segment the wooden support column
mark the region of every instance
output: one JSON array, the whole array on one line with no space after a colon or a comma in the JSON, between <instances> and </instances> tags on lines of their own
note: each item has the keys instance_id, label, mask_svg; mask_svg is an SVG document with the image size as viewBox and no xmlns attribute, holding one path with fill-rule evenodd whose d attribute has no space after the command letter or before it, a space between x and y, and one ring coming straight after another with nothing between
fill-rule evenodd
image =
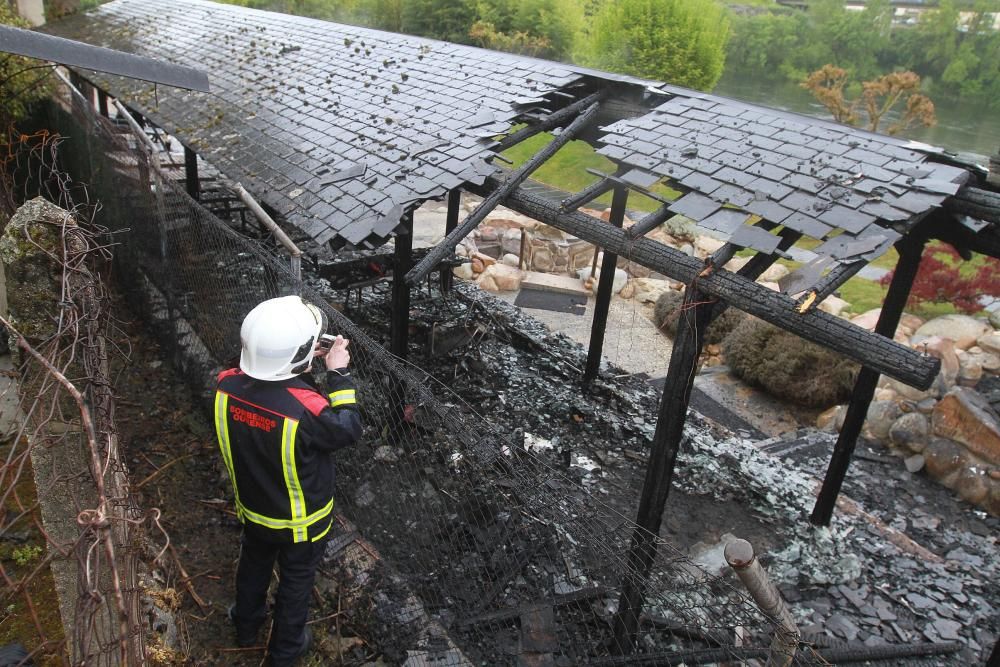
<instances>
[{"instance_id":1,"label":"wooden support column","mask_svg":"<svg viewBox=\"0 0 1000 667\"><path fill-rule=\"evenodd\" d=\"M446 223L445 232L446 236L451 233L457 228L460 211L461 201L461 188L456 188L449 191L447 203ZM449 292L452 288L454 281L454 275L450 267L446 270L442 269L440 273L440 284L442 292Z\"/></svg>"},{"instance_id":2,"label":"wooden support column","mask_svg":"<svg viewBox=\"0 0 1000 667\"><path fill-rule=\"evenodd\" d=\"M98 109L100 114L106 118L110 117L109 116L108 94L104 91L99 88L97 92L98 96Z\"/></svg>"},{"instance_id":3,"label":"wooden support column","mask_svg":"<svg viewBox=\"0 0 1000 667\"><path fill-rule=\"evenodd\" d=\"M857 439L862 428L881 373L863 365L856 381L845 419L832 455L824 481L810 518L812 524L828 526L854 451ZM894 335L907 301L912 284L918 270L925 242L924 238L906 237L897 244L900 256L874 332L891 339Z\"/></svg>"},{"instance_id":4,"label":"wooden support column","mask_svg":"<svg viewBox=\"0 0 1000 667\"><path fill-rule=\"evenodd\" d=\"M657 552L656 543L681 441L697 364L703 345L703 333L708 324L714 301L700 290L696 279L686 287L663 392L660 400L656 426L636 521L637 526L633 533L614 629L614 635L618 651L629 655L634 647L650 571Z\"/></svg>"},{"instance_id":5,"label":"wooden support column","mask_svg":"<svg viewBox=\"0 0 1000 667\"><path fill-rule=\"evenodd\" d=\"M200 185L198 171L197 154L185 145L184 149L185 163L185 174L186 188L189 195L197 201L200 197Z\"/></svg>"},{"instance_id":6,"label":"wooden support column","mask_svg":"<svg viewBox=\"0 0 1000 667\"><path fill-rule=\"evenodd\" d=\"M396 356L405 359L407 355L410 298L410 288L404 278L412 263L413 219L412 211L407 213L402 222L403 230L397 232L395 239L394 260L391 305L390 338L390 352Z\"/></svg>"},{"instance_id":7,"label":"wooden support column","mask_svg":"<svg viewBox=\"0 0 1000 667\"><path fill-rule=\"evenodd\" d=\"M588 386L596 377L600 366L607 321L612 295L612 290L618 255L605 250L601 267L598 291L595 303L588 355L582 383ZM620 229L624 221L628 192L624 186L615 185L609 223Z\"/></svg>"}]
</instances>

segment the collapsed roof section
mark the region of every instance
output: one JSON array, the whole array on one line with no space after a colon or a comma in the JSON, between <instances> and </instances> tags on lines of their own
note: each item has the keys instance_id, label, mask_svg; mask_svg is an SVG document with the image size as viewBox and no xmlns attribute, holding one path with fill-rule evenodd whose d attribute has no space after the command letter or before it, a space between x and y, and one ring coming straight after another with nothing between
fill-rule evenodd
<instances>
[{"instance_id":1,"label":"collapsed roof section","mask_svg":"<svg viewBox=\"0 0 1000 667\"><path fill-rule=\"evenodd\" d=\"M797 293L814 285L824 271L838 265L870 262L890 249L910 227L960 189L971 178L967 170L929 160L924 146L831 123L669 87L670 99L641 117L619 121L605 127L598 152L630 168L620 179L633 188L644 188L663 179L687 194L669 204L669 210L692 219L695 223L734 245L772 255L782 238L756 223L762 220L823 242L813 250L817 258L788 277L782 290Z\"/></svg>"},{"instance_id":2,"label":"collapsed roof section","mask_svg":"<svg viewBox=\"0 0 1000 667\"><path fill-rule=\"evenodd\" d=\"M120 77L87 73L93 82L155 122L244 186L317 242L342 241L358 246L378 246L395 230L406 210L466 182L479 184L495 170L485 159L492 157L493 137L508 132L515 120L535 111L562 106L582 92L583 75L559 64L402 35L197 0L118 0L49 27L51 31L67 37L199 68L211 72L213 95L152 86Z\"/></svg>"}]
</instances>

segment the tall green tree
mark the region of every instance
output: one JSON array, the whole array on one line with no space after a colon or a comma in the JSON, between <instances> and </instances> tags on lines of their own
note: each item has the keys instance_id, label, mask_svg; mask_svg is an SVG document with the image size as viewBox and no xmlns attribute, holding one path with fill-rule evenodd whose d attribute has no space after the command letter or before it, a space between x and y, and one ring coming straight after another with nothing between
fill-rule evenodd
<instances>
[{"instance_id":1,"label":"tall green tree","mask_svg":"<svg viewBox=\"0 0 1000 667\"><path fill-rule=\"evenodd\" d=\"M584 44L578 51L578 60L586 65L632 75L662 80L674 84L709 91L721 75L725 59L725 48L729 35L728 12L715 0L608 0L603 4L587 29Z\"/></svg>"},{"instance_id":2,"label":"tall green tree","mask_svg":"<svg viewBox=\"0 0 1000 667\"><path fill-rule=\"evenodd\" d=\"M472 0L406 0L402 7L401 18L401 30L406 33L454 42L467 44L471 43L469 31L476 18L477 8Z\"/></svg>"}]
</instances>

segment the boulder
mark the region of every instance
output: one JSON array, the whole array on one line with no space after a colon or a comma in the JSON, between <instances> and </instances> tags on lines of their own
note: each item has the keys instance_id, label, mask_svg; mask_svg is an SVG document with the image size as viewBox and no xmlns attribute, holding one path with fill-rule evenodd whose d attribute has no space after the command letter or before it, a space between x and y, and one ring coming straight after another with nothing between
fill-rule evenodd
<instances>
[{"instance_id":1,"label":"boulder","mask_svg":"<svg viewBox=\"0 0 1000 667\"><path fill-rule=\"evenodd\" d=\"M973 453L993 465L1000 465L1000 420L982 395L971 389L963 387L956 387L945 395L935 407L932 417L932 428L935 435L957 441L969 449Z\"/></svg>"},{"instance_id":2,"label":"boulder","mask_svg":"<svg viewBox=\"0 0 1000 667\"><path fill-rule=\"evenodd\" d=\"M845 310L849 309L850 305L848 302L838 297L832 295L827 297L824 301L819 304L818 308L823 311L835 316L840 316Z\"/></svg>"},{"instance_id":3,"label":"boulder","mask_svg":"<svg viewBox=\"0 0 1000 667\"><path fill-rule=\"evenodd\" d=\"M979 505L986 501L990 493L991 481L985 468L980 465L971 465L962 468L959 473L954 488L962 498L968 502Z\"/></svg>"},{"instance_id":4,"label":"boulder","mask_svg":"<svg viewBox=\"0 0 1000 667\"><path fill-rule=\"evenodd\" d=\"M876 391L874 397L874 401L883 401L894 402L898 400L899 396L897 392L893 389L888 387L879 387Z\"/></svg>"},{"instance_id":5,"label":"boulder","mask_svg":"<svg viewBox=\"0 0 1000 667\"><path fill-rule=\"evenodd\" d=\"M541 272L550 272L555 266L555 260L550 250L546 248L538 248L533 251L531 263L534 270Z\"/></svg>"},{"instance_id":6,"label":"boulder","mask_svg":"<svg viewBox=\"0 0 1000 667\"><path fill-rule=\"evenodd\" d=\"M990 311L988 315L988 321L991 326L995 329L1000 330L1000 309Z\"/></svg>"},{"instance_id":7,"label":"boulder","mask_svg":"<svg viewBox=\"0 0 1000 667\"><path fill-rule=\"evenodd\" d=\"M963 361L957 377L957 384L963 387L974 388L977 386L983 375L983 367L979 359L969 354Z\"/></svg>"},{"instance_id":8,"label":"boulder","mask_svg":"<svg viewBox=\"0 0 1000 667\"><path fill-rule=\"evenodd\" d=\"M626 285L628 281L628 273L621 269L615 269L614 279L612 285L612 293L619 293ZM592 288L595 295L599 286L599 281L601 273L599 268L595 273ZM590 268L578 272L580 279L586 281L590 276Z\"/></svg>"},{"instance_id":9,"label":"boulder","mask_svg":"<svg viewBox=\"0 0 1000 667\"><path fill-rule=\"evenodd\" d=\"M664 292L673 290L674 281L668 280L660 280L649 278L636 278L632 280L636 290L634 298L641 303L655 303L659 296Z\"/></svg>"},{"instance_id":10,"label":"boulder","mask_svg":"<svg viewBox=\"0 0 1000 667\"><path fill-rule=\"evenodd\" d=\"M732 259L724 265L724 269L731 272L735 272L743 268L749 261L750 257L743 257L737 256Z\"/></svg>"},{"instance_id":11,"label":"boulder","mask_svg":"<svg viewBox=\"0 0 1000 667\"><path fill-rule=\"evenodd\" d=\"M494 264L486 268L477 280L477 284L483 289L490 291L515 291L519 289L523 273L515 267L508 266L504 264Z\"/></svg>"},{"instance_id":12,"label":"boulder","mask_svg":"<svg viewBox=\"0 0 1000 667\"><path fill-rule=\"evenodd\" d=\"M711 255L723 246L725 243L722 241L713 237L702 235L695 240L694 247L699 254L703 256Z\"/></svg>"},{"instance_id":13,"label":"boulder","mask_svg":"<svg viewBox=\"0 0 1000 667\"><path fill-rule=\"evenodd\" d=\"M503 234L501 238L501 248L503 253L511 253L516 255L519 253L521 245L521 240L524 233L521 229L507 229Z\"/></svg>"},{"instance_id":14,"label":"boulder","mask_svg":"<svg viewBox=\"0 0 1000 667\"><path fill-rule=\"evenodd\" d=\"M948 338L937 336L930 336L913 345L913 348L926 353L941 360L941 373L944 377L945 382L949 387L954 384L960 369L960 365L954 341Z\"/></svg>"},{"instance_id":15,"label":"boulder","mask_svg":"<svg viewBox=\"0 0 1000 667\"><path fill-rule=\"evenodd\" d=\"M885 378L885 387L891 389L903 398L913 401L920 401L927 398L935 398L941 395L942 391L938 381L936 380L929 390L920 390L892 378Z\"/></svg>"},{"instance_id":16,"label":"boulder","mask_svg":"<svg viewBox=\"0 0 1000 667\"><path fill-rule=\"evenodd\" d=\"M975 344L978 339L992 332L992 328L986 321L961 314L948 314L928 321L916 330L913 337L913 344L921 342L925 337L938 336L953 340L957 348L966 349Z\"/></svg>"},{"instance_id":17,"label":"boulder","mask_svg":"<svg viewBox=\"0 0 1000 667\"><path fill-rule=\"evenodd\" d=\"M481 274L485 268L484 262L478 257L473 257L470 265L471 271L475 274Z\"/></svg>"},{"instance_id":18,"label":"boulder","mask_svg":"<svg viewBox=\"0 0 1000 667\"><path fill-rule=\"evenodd\" d=\"M839 432L843 425L847 407L844 405L837 405L826 410L817 417L816 424L816 428L828 432Z\"/></svg>"},{"instance_id":19,"label":"boulder","mask_svg":"<svg viewBox=\"0 0 1000 667\"><path fill-rule=\"evenodd\" d=\"M892 423L889 429L889 439L894 445L919 454L926 448L930 427L930 422L926 416L918 412L910 412L901 416Z\"/></svg>"},{"instance_id":20,"label":"boulder","mask_svg":"<svg viewBox=\"0 0 1000 667\"><path fill-rule=\"evenodd\" d=\"M869 406L866 419L865 428L866 434L874 439L884 441L889 438L890 429L895 421L901 416L902 412L897 402L889 400L875 400Z\"/></svg>"},{"instance_id":21,"label":"boulder","mask_svg":"<svg viewBox=\"0 0 1000 667\"><path fill-rule=\"evenodd\" d=\"M501 258L501 263L507 266L518 267L520 260L516 254L508 253Z\"/></svg>"},{"instance_id":22,"label":"boulder","mask_svg":"<svg viewBox=\"0 0 1000 667\"><path fill-rule=\"evenodd\" d=\"M758 279L758 282L767 282L778 283L783 278L787 276L790 272L788 268L782 264L776 263L770 266Z\"/></svg>"},{"instance_id":23,"label":"boulder","mask_svg":"<svg viewBox=\"0 0 1000 667\"><path fill-rule=\"evenodd\" d=\"M454 267L453 272L454 276L464 280L472 280L474 277L473 267L468 263L464 263Z\"/></svg>"},{"instance_id":24,"label":"boulder","mask_svg":"<svg viewBox=\"0 0 1000 667\"><path fill-rule=\"evenodd\" d=\"M881 308L877 308L865 312L852 318L850 322L861 328L869 331L873 331L881 313Z\"/></svg>"},{"instance_id":25,"label":"boulder","mask_svg":"<svg viewBox=\"0 0 1000 667\"><path fill-rule=\"evenodd\" d=\"M983 370L995 374L1000 373L1000 354L989 352L984 351L973 354L970 354L970 357L981 365Z\"/></svg>"},{"instance_id":26,"label":"boulder","mask_svg":"<svg viewBox=\"0 0 1000 667\"><path fill-rule=\"evenodd\" d=\"M936 479L945 480L969 461L968 453L960 444L944 438L933 438L923 452L927 472Z\"/></svg>"},{"instance_id":27,"label":"boulder","mask_svg":"<svg viewBox=\"0 0 1000 667\"><path fill-rule=\"evenodd\" d=\"M920 454L915 454L904 459L904 464L907 470L911 473L916 473L924 467L925 463L924 457Z\"/></svg>"},{"instance_id":28,"label":"boulder","mask_svg":"<svg viewBox=\"0 0 1000 667\"><path fill-rule=\"evenodd\" d=\"M912 336L920 326L924 324L925 320L914 315L904 312L901 317L897 332L901 331L908 336Z\"/></svg>"}]
</instances>

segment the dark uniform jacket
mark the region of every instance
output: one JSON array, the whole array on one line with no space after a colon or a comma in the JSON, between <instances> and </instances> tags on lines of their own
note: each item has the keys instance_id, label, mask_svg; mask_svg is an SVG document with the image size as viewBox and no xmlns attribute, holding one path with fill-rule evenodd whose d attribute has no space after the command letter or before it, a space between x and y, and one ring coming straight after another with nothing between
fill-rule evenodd
<instances>
[{"instance_id":1,"label":"dark uniform jacket","mask_svg":"<svg viewBox=\"0 0 1000 667\"><path fill-rule=\"evenodd\" d=\"M306 375L275 382L255 380L236 368L219 374L215 402L215 425L222 456L233 484L238 515L247 532L263 540L274 542L300 542L320 540L329 530L332 522L334 469L331 453L354 443L360 436L362 427L351 378L331 371L326 375L329 392L324 396Z\"/></svg>"}]
</instances>

